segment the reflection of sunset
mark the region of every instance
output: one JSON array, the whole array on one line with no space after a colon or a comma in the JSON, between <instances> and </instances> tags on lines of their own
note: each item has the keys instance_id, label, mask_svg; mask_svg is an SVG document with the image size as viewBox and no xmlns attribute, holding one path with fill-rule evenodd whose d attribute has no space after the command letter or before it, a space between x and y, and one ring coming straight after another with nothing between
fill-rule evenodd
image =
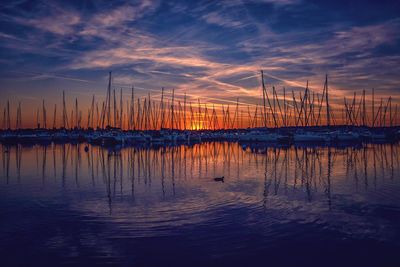
<instances>
[{"instance_id":1,"label":"reflection of sunset","mask_svg":"<svg viewBox=\"0 0 400 267\"><path fill-rule=\"evenodd\" d=\"M98 146L90 146L89 152L85 152L83 144L67 145L35 146L31 148L11 147L10 154L2 153L2 172L10 185L19 183L19 188L28 186L35 190L40 190L41 197L58 192L62 187L64 194L79 193L88 197L69 200L69 207L82 213L86 216L102 217L110 212L111 219L124 227L131 225L143 228L143 231L128 233L135 235L158 235L152 227L182 227L187 223L206 223L212 211L232 207L254 207L256 213L260 208L288 213L296 219L311 220L321 216L330 224L329 209L343 204L338 196L347 195L362 188L366 190L380 190L387 187L399 175L400 165L397 159L400 152L398 145L369 145L364 148L290 147L282 148L248 144L241 146L237 143L198 143L189 147L184 145L149 149L143 148L126 148L119 151L108 151ZM224 186L215 182L212 178L225 176ZM346 211L339 209L341 219L348 220ZM37 173L37 177L32 177L31 173Z\"/></svg>"}]
</instances>

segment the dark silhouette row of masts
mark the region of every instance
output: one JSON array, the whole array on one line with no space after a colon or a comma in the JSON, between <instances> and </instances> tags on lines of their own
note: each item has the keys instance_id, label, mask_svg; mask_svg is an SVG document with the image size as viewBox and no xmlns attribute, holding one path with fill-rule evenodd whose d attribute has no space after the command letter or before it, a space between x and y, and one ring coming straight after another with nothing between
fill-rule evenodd
<instances>
[{"instance_id":1,"label":"dark silhouette row of masts","mask_svg":"<svg viewBox=\"0 0 400 267\"><path fill-rule=\"evenodd\" d=\"M61 127L68 129L103 129L110 127L131 130L158 130L162 129L197 130L207 129L211 130L251 128L264 127L269 128L311 126L327 126L336 125L382 127L398 126L398 110L397 103L393 111L391 97L384 101L381 97L379 106L376 111L374 88L372 89L371 106L370 113L367 109L365 89L358 99L355 92L351 101L344 97L342 108L333 110L329 103L328 84L328 77L326 77L321 96L310 90L307 82L304 93L300 92L297 98L293 90L291 100L287 99L285 87L283 90L283 97L278 97L276 89L272 86L272 97L269 96L265 85L263 72L261 70L262 95L263 99L262 106L245 104L240 104L238 97L232 114L230 105L221 104L219 112L215 104L202 104L199 97L196 104L187 101L186 92L183 96L183 105L180 100L176 101L174 88L170 99L166 100L165 88L161 88L161 98L159 102L152 99L150 93L144 99L139 98L135 99L135 91L132 86L130 98L126 100L125 112L121 87L119 106L117 102L116 91L111 89L112 85L112 76L110 71L106 99L100 106L93 95L90 107L87 111L86 125L83 124L82 112L79 108L77 97L75 101L75 105L68 114L64 90L62 97L62 122L57 124L57 104L54 105L53 123L51 128L47 123L47 114L45 100L42 101L42 112L37 108L36 115L37 127L47 129ZM3 113L3 129L11 129L10 105L8 100ZM15 129L22 129L22 120L21 101L17 106Z\"/></svg>"}]
</instances>

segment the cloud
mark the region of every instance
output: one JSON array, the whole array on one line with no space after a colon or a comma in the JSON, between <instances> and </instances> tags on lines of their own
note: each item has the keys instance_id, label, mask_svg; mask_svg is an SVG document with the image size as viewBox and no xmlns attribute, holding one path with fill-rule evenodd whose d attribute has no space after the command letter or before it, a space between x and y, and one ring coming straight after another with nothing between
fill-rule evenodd
<instances>
[{"instance_id":1,"label":"cloud","mask_svg":"<svg viewBox=\"0 0 400 267\"><path fill-rule=\"evenodd\" d=\"M137 5L125 4L111 10L105 10L94 15L86 22L82 30L77 34L84 36L96 36L101 37L105 39L112 39L113 36L117 35L119 38L119 33L129 30L126 24L136 21L147 14L153 12L156 8L158 4L147 0L146 1L142 1Z\"/></svg>"},{"instance_id":2,"label":"cloud","mask_svg":"<svg viewBox=\"0 0 400 267\"><path fill-rule=\"evenodd\" d=\"M243 26L243 23L241 21L237 21L229 18L225 16L223 16L217 12L213 12L203 15L202 17L207 23L212 24L217 24L215 25L226 27L224 26L231 27L238 27Z\"/></svg>"},{"instance_id":3,"label":"cloud","mask_svg":"<svg viewBox=\"0 0 400 267\"><path fill-rule=\"evenodd\" d=\"M260 102L260 69L264 70L268 91L272 86L299 89L303 89L308 79L311 88L317 92L322 92L324 77L328 73L333 97L341 98L353 91L373 87L382 89L386 93L394 92L398 87L399 55L395 48L399 46L399 19L390 19L367 24L357 23L350 18L333 21L327 20L339 14L328 13L325 23L319 23L320 17L318 4L310 5L305 1L283 0L279 1L267 0L234 1L214 3L194 2L171 2L167 4L156 1L147 1L119 3L97 2L96 6L86 9L75 6L56 3L48 6L41 5L32 13L19 10L1 15L0 20L8 25L9 31L0 32L1 46L14 55L12 61L16 69L36 68L43 74L37 77L37 82L46 78L91 81L113 69L116 84L159 90L160 87L174 88L178 91L187 90L192 95L202 95L210 99L226 99L231 102L238 97L255 103ZM309 17L316 26L303 25L303 16ZM376 52L383 46L394 47L394 53L386 49L384 54ZM0 59L10 63L10 57L3 52ZM8 5L8 9L18 9L18 5ZM279 25L286 28L280 32ZM290 26L294 18L296 25ZM21 38L21 32L27 33Z\"/></svg>"},{"instance_id":4,"label":"cloud","mask_svg":"<svg viewBox=\"0 0 400 267\"><path fill-rule=\"evenodd\" d=\"M55 8L51 15L43 17L29 18L29 19L17 17L15 20L18 23L35 27L39 30L59 35L69 35L74 33L74 26L78 25L81 21L81 15L75 11L62 9L58 8Z\"/></svg>"}]
</instances>

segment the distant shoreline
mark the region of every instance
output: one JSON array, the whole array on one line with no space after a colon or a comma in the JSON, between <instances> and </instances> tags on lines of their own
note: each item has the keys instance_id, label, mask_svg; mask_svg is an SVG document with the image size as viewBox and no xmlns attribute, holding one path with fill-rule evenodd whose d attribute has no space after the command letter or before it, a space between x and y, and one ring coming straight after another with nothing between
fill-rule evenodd
<instances>
[{"instance_id":1,"label":"distant shoreline","mask_svg":"<svg viewBox=\"0 0 400 267\"><path fill-rule=\"evenodd\" d=\"M147 144L155 145L190 144L212 141L227 141L249 143L285 144L283 145L300 144L306 145L325 144L332 145L348 143L350 145L362 143L385 143L396 142L400 140L400 127L371 127L349 126L309 126L305 127L256 128L240 129L214 130L174 130L168 129L143 131L139 130L133 131L110 127L103 129L51 129L28 129L0 130L0 142L4 144L42 144L54 142L57 143L74 143L81 142L103 146L131 146Z\"/></svg>"}]
</instances>

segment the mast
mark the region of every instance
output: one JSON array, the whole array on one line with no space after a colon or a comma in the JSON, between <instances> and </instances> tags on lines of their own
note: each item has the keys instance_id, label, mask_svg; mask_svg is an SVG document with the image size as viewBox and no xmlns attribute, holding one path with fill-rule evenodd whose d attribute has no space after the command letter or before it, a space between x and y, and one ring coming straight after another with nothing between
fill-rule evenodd
<instances>
[{"instance_id":1,"label":"mast","mask_svg":"<svg viewBox=\"0 0 400 267\"><path fill-rule=\"evenodd\" d=\"M45 102L43 98L42 106L42 110L43 124L45 130L47 128L46 121L47 121L46 119L46 115Z\"/></svg>"},{"instance_id":2,"label":"mast","mask_svg":"<svg viewBox=\"0 0 400 267\"><path fill-rule=\"evenodd\" d=\"M143 115L142 116L142 120L144 120L144 129L147 130L148 130L147 128L148 124L147 126L148 119L147 114L148 109L147 106L147 100L148 99L144 98L143 111L142 110Z\"/></svg>"},{"instance_id":3,"label":"mast","mask_svg":"<svg viewBox=\"0 0 400 267\"><path fill-rule=\"evenodd\" d=\"M184 109L183 113L184 119L184 129L186 132L186 93L185 91L184 98ZM215 126L214 127L215 129Z\"/></svg>"},{"instance_id":4,"label":"mast","mask_svg":"<svg viewBox=\"0 0 400 267\"><path fill-rule=\"evenodd\" d=\"M285 120L284 118L284 115L281 108L278 98L275 88L273 86L273 93L275 96L276 100L279 111L282 121L283 125ZM280 117L278 116L277 116L278 118Z\"/></svg>"},{"instance_id":5,"label":"mast","mask_svg":"<svg viewBox=\"0 0 400 267\"><path fill-rule=\"evenodd\" d=\"M90 123L92 128L94 128L94 105L95 101L95 97L94 93L92 97L91 112L91 123ZM89 126L89 121L88 124Z\"/></svg>"},{"instance_id":6,"label":"mast","mask_svg":"<svg viewBox=\"0 0 400 267\"><path fill-rule=\"evenodd\" d=\"M19 102L17 110L16 126L16 129L18 129L22 128L21 117L21 102Z\"/></svg>"},{"instance_id":7,"label":"mast","mask_svg":"<svg viewBox=\"0 0 400 267\"><path fill-rule=\"evenodd\" d=\"M216 128L216 126L217 120L216 122L217 118L216 116L215 107L213 103L213 109L212 116L213 120L212 118L213 125L213 129L215 132Z\"/></svg>"},{"instance_id":8,"label":"mast","mask_svg":"<svg viewBox=\"0 0 400 267\"><path fill-rule=\"evenodd\" d=\"M385 108L383 116L382 124L383 126L387 126L386 121L387 121L386 118L387 110L390 105L391 99L391 97L389 97L386 105Z\"/></svg>"},{"instance_id":9,"label":"mast","mask_svg":"<svg viewBox=\"0 0 400 267\"><path fill-rule=\"evenodd\" d=\"M78 128L79 128L79 118L78 105L78 101L76 97L75 106L75 119L76 117L75 122L75 127Z\"/></svg>"},{"instance_id":10,"label":"mast","mask_svg":"<svg viewBox=\"0 0 400 267\"><path fill-rule=\"evenodd\" d=\"M116 118L117 114L116 107L116 102L115 89L113 89L113 118L114 116L113 122L111 126L116 127L116 120L117 122Z\"/></svg>"},{"instance_id":11,"label":"mast","mask_svg":"<svg viewBox=\"0 0 400 267\"><path fill-rule=\"evenodd\" d=\"M243 129L244 129L244 123L243 119L244 121L243 109L241 109L240 113L241 111L241 117L240 128Z\"/></svg>"},{"instance_id":12,"label":"mast","mask_svg":"<svg viewBox=\"0 0 400 267\"><path fill-rule=\"evenodd\" d=\"M237 102L235 114L236 128L236 129L240 128L238 127L239 123L239 98L237 98ZM234 123L233 121L232 125Z\"/></svg>"},{"instance_id":13,"label":"mast","mask_svg":"<svg viewBox=\"0 0 400 267\"><path fill-rule=\"evenodd\" d=\"M356 120L355 116L356 98L356 92L354 92L353 101L351 106L351 110L350 114L352 115L352 120L351 118L352 124L353 127L355 124L355 120Z\"/></svg>"},{"instance_id":14,"label":"mast","mask_svg":"<svg viewBox=\"0 0 400 267\"><path fill-rule=\"evenodd\" d=\"M66 106L65 99L65 92L63 89L63 126L65 130L68 127L67 124L68 123L67 118Z\"/></svg>"},{"instance_id":15,"label":"mast","mask_svg":"<svg viewBox=\"0 0 400 267\"><path fill-rule=\"evenodd\" d=\"M99 113L98 102L96 102L96 122L95 120L96 124L96 129L98 127L99 123ZM95 130L94 124L93 127Z\"/></svg>"},{"instance_id":16,"label":"mast","mask_svg":"<svg viewBox=\"0 0 400 267\"><path fill-rule=\"evenodd\" d=\"M107 124L110 125L112 124L110 123L111 117L110 111L111 101L111 77L112 73L110 70L109 75L109 80L107 92L106 106L107 116Z\"/></svg>"},{"instance_id":17,"label":"mast","mask_svg":"<svg viewBox=\"0 0 400 267\"><path fill-rule=\"evenodd\" d=\"M286 103L286 97L285 88L283 88L283 96L284 112L284 127L287 127L287 117L286 110L287 112Z\"/></svg>"},{"instance_id":18,"label":"mast","mask_svg":"<svg viewBox=\"0 0 400 267\"><path fill-rule=\"evenodd\" d=\"M248 114L248 126L249 124L248 128L251 128L252 127L251 120L250 107L248 104L248 110L247 108Z\"/></svg>"},{"instance_id":19,"label":"mast","mask_svg":"<svg viewBox=\"0 0 400 267\"><path fill-rule=\"evenodd\" d=\"M156 101L153 101L153 114L154 112L153 121L153 126L154 130L157 130L158 128L159 115L158 108L158 104L157 106Z\"/></svg>"},{"instance_id":20,"label":"mast","mask_svg":"<svg viewBox=\"0 0 400 267\"><path fill-rule=\"evenodd\" d=\"M201 114L201 109L200 100L198 97L198 121L197 126L199 131L200 129Z\"/></svg>"},{"instance_id":21,"label":"mast","mask_svg":"<svg viewBox=\"0 0 400 267\"><path fill-rule=\"evenodd\" d=\"M10 129L11 128L10 121L10 113L9 100L7 100L7 129Z\"/></svg>"},{"instance_id":22,"label":"mast","mask_svg":"<svg viewBox=\"0 0 400 267\"><path fill-rule=\"evenodd\" d=\"M16 127L14 128L19 129L19 117L20 103L19 104L17 110L16 125Z\"/></svg>"},{"instance_id":23,"label":"mast","mask_svg":"<svg viewBox=\"0 0 400 267\"><path fill-rule=\"evenodd\" d=\"M134 88L132 85L131 98L131 117L130 115L131 119L131 128L133 125L133 130L135 130L134 115L134 102L135 104L134 97Z\"/></svg>"},{"instance_id":24,"label":"mast","mask_svg":"<svg viewBox=\"0 0 400 267\"><path fill-rule=\"evenodd\" d=\"M293 88L292 90L293 104L293 122L296 127L298 126L298 121L296 119L296 110L298 114L298 111L297 104Z\"/></svg>"},{"instance_id":25,"label":"mast","mask_svg":"<svg viewBox=\"0 0 400 267\"><path fill-rule=\"evenodd\" d=\"M207 127L208 112L207 106L205 102L204 105L204 111L203 124L203 128L205 129L209 129L208 125Z\"/></svg>"},{"instance_id":26,"label":"mast","mask_svg":"<svg viewBox=\"0 0 400 267\"><path fill-rule=\"evenodd\" d=\"M104 129L105 118L106 114L105 115L106 111L106 104L103 100L102 102L102 106L101 113L100 119L101 117L101 121L99 121L99 123L101 122L101 129Z\"/></svg>"},{"instance_id":27,"label":"mast","mask_svg":"<svg viewBox=\"0 0 400 267\"><path fill-rule=\"evenodd\" d=\"M21 102L19 102L19 127L22 128L22 113Z\"/></svg>"},{"instance_id":28,"label":"mast","mask_svg":"<svg viewBox=\"0 0 400 267\"><path fill-rule=\"evenodd\" d=\"M71 117L70 127L72 130L73 126L73 121L74 115L74 111L72 108L71 112L71 116L70 119Z\"/></svg>"},{"instance_id":29,"label":"mast","mask_svg":"<svg viewBox=\"0 0 400 267\"><path fill-rule=\"evenodd\" d=\"M303 101L302 106L304 110L304 126L308 126L307 115L307 101L309 97L308 86L308 81L307 79L307 83L306 87Z\"/></svg>"},{"instance_id":30,"label":"mast","mask_svg":"<svg viewBox=\"0 0 400 267\"><path fill-rule=\"evenodd\" d=\"M272 116L274 121L275 127L275 128L277 127L277 123L274 110L276 108L272 108L267 92L263 83L264 92L265 90L265 95L267 99L269 106L269 107L272 111ZM264 117L265 115L265 110L264 112Z\"/></svg>"},{"instance_id":31,"label":"mast","mask_svg":"<svg viewBox=\"0 0 400 267\"><path fill-rule=\"evenodd\" d=\"M227 128L229 129L230 123L230 111L229 110L230 106L228 103L228 106L225 113L226 113Z\"/></svg>"},{"instance_id":32,"label":"mast","mask_svg":"<svg viewBox=\"0 0 400 267\"><path fill-rule=\"evenodd\" d=\"M263 70L261 70L261 76L262 84L263 96L263 100L264 116L263 120L264 122L264 127L267 128L266 113L266 104L265 100L266 96L266 91L264 83L263 72Z\"/></svg>"},{"instance_id":33,"label":"mast","mask_svg":"<svg viewBox=\"0 0 400 267\"><path fill-rule=\"evenodd\" d=\"M390 125L388 126L392 127L392 100L390 95L389 100L389 117Z\"/></svg>"},{"instance_id":34,"label":"mast","mask_svg":"<svg viewBox=\"0 0 400 267\"><path fill-rule=\"evenodd\" d=\"M37 117L37 128L40 129L39 115L39 108L37 108L37 115L36 113Z\"/></svg>"},{"instance_id":35,"label":"mast","mask_svg":"<svg viewBox=\"0 0 400 267\"><path fill-rule=\"evenodd\" d=\"M174 87L173 89L172 96L171 111L171 128L173 132L174 129Z\"/></svg>"},{"instance_id":36,"label":"mast","mask_svg":"<svg viewBox=\"0 0 400 267\"><path fill-rule=\"evenodd\" d=\"M87 115L88 113L87 121L87 125L86 129L89 129L90 125L91 117L91 109L88 109Z\"/></svg>"},{"instance_id":37,"label":"mast","mask_svg":"<svg viewBox=\"0 0 400 267\"><path fill-rule=\"evenodd\" d=\"M151 100L150 93L148 93L148 102L146 115L148 123L147 123L149 131L151 128L151 124L153 116L151 106Z\"/></svg>"},{"instance_id":38,"label":"mast","mask_svg":"<svg viewBox=\"0 0 400 267\"><path fill-rule=\"evenodd\" d=\"M195 117L194 112L192 106L192 102L189 103L190 111L190 115L191 113L190 120L191 130L194 130L194 128L193 124L195 120Z\"/></svg>"},{"instance_id":39,"label":"mast","mask_svg":"<svg viewBox=\"0 0 400 267\"><path fill-rule=\"evenodd\" d=\"M223 104L221 104L222 110L222 129L225 129L226 127L226 118L225 109Z\"/></svg>"},{"instance_id":40,"label":"mast","mask_svg":"<svg viewBox=\"0 0 400 267\"><path fill-rule=\"evenodd\" d=\"M379 126L382 127L382 115L383 103L383 99L381 96L380 106L379 111L380 109L380 119Z\"/></svg>"},{"instance_id":41,"label":"mast","mask_svg":"<svg viewBox=\"0 0 400 267\"><path fill-rule=\"evenodd\" d=\"M120 119L119 117L120 121L119 124L119 128L122 129L122 124L123 110L123 106L122 93L122 89L121 87L120 94Z\"/></svg>"},{"instance_id":42,"label":"mast","mask_svg":"<svg viewBox=\"0 0 400 267\"><path fill-rule=\"evenodd\" d=\"M375 108L374 101L374 88L372 88L372 127L374 127L375 121L375 115L374 106Z\"/></svg>"},{"instance_id":43,"label":"mast","mask_svg":"<svg viewBox=\"0 0 400 267\"><path fill-rule=\"evenodd\" d=\"M182 108L180 100L178 100L178 124L177 128L180 129L182 129Z\"/></svg>"},{"instance_id":44,"label":"mast","mask_svg":"<svg viewBox=\"0 0 400 267\"><path fill-rule=\"evenodd\" d=\"M254 116L253 121L253 126L254 124L253 128L257 128L258 127L257 122L258 124L258 118L257 114L258 110L258 105L257 103Z\"/></svg>"},{"instance_id":45,"label":"mast","mask_svg":"<svg viewBox=\"0 0 400 267\"><path fill-rule=\"evenodd\" d=\"M161 108L161 129L165 128L164 127L165 114L163 100L164 92L164 88L162 87L161 103L160 110Z\"/></svg>"},{"instance_id":46,"label":"mast","mask_svg":"<svg viewBox=\"0 0 400 267\"><path fill-rule=\"evenodd\" d=\"M131 111L132 103L129 104L129 102L127 99L126 104L126 118L127 130L131 130Z\"/></svg>"},{"instance_id":47,"label":"mast","mask_svg":"<svg viewBox=\"0 0 400 267\"><path fill-rule=\"evenodd\" d=\"M278 118L276 118L277 116L276 114L276 110L275 97L276 93L275 95L275 90L274 86L272 87L273 91L273 112L274 116L276 119L275 120L275 128L279 127L278 126ZM264 115L265 117L265 114Z\"/></svg>"},{"instance_id":48,"label":"mast","mask_svg":"<svg viewBox=\"0 0 400 267\"><path fill-rule=\"evenodd\" d=\"M330 127L330 112L329 107L328 92L328 77L326 73L326 79L325 83L326 87L326 99L327 115L327 126Z\"/></svg>"},{"instance_id":49,"label":"mast","mask_svg":"<svg viewBox=\"0 0 400 267\"><path fill-rule=\"evenodd\" d=\"M138 130L141 130L140 123L140 101L138 97L137 99L137 110L136 123L137 125L136 126Z\"/></svg>"},{"instance_id":50,"label":"mast","mask_svg":"<svg viewBox=\"0 0 400 267\"><path fill-rule=\"evenodd\" d=\"M56 120L57 114L56 116L57 112L57 106L55 103L54 107L54 111L53 122L53 129L56 129Z\"/></svg>"},{"instance_id":51,"label":"mast","mask_svg":"<svg viewBox=\"0 0 400 267\"><path fill-rule=\"evenodd\" d=\"M366 110L365 95L365 88L363 91L363 109L362 114L363 112L362 119L362 124L364 128L366 125Z\"/></svg>"}]
</instances>

